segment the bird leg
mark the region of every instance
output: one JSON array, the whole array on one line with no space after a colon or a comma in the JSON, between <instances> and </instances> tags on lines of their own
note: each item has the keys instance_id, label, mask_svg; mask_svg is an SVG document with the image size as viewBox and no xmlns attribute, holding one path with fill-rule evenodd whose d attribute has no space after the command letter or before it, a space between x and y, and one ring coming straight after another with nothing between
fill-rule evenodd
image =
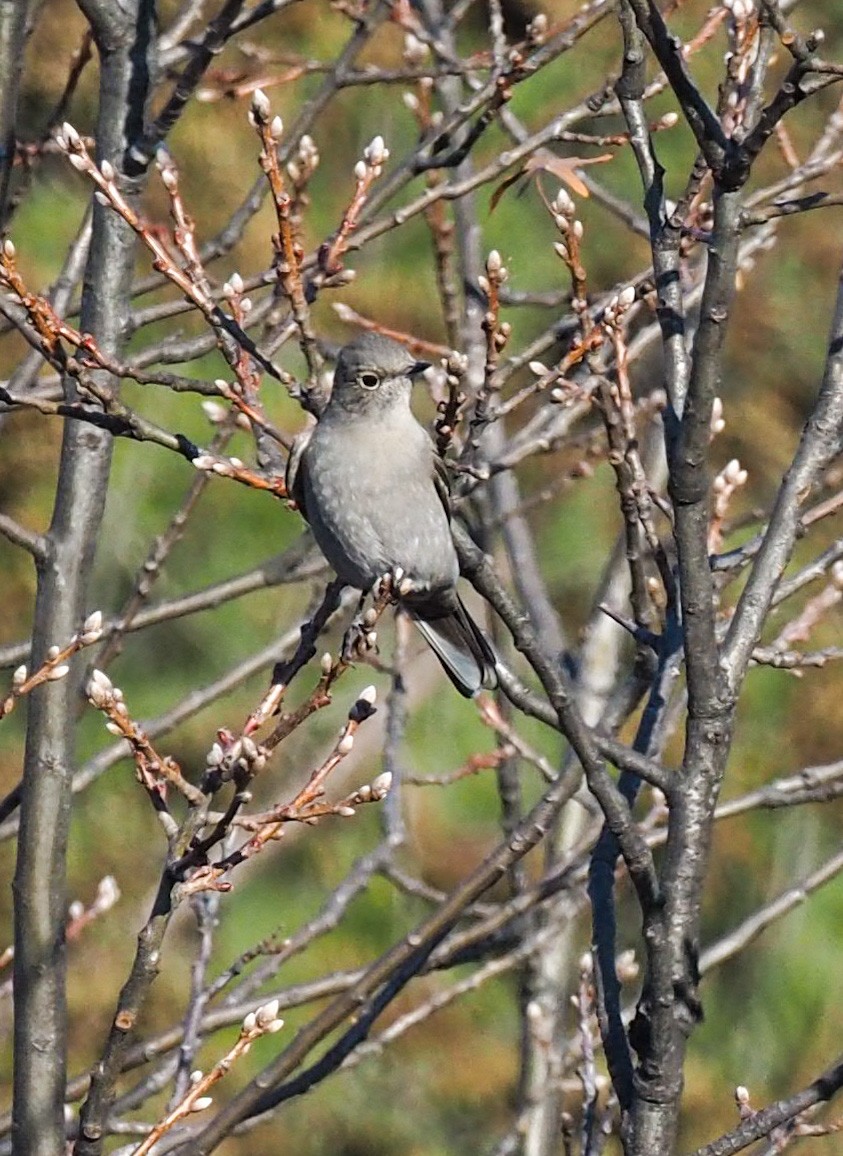
<instances>
[{"instance_id":1,"label":"bird leg","mask_svg":"<svg viewBox=\"0 0 843 1156\"><path fill-rule=\"evenodd\" d=\"M397 600L396 591L408 582L400 567L378 579L372 588L373 605L361 613L366 596L364 591L358 607L358 614L344 635L341 652L342 662L352 662L355 658L365 660L371 653L377 653L377 635L374 627L386 607Z\"/></svg>"}]
</instances>

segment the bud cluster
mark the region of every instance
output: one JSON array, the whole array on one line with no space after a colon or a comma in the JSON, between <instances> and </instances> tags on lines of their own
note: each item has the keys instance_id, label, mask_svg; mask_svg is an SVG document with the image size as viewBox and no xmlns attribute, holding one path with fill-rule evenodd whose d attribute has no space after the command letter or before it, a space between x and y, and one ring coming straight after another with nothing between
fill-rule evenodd
<instances>
[{"instance_id":1,"label":"bud cluster","mask_svg":"<svg viewBox=\"0 0 843 1156\"><path fill-rule=\"evenodd\" d=\"M90 703L96 708L105 712L111 716L106 723L106 728L111 733L118 735L123 735L129 725L128 712L122 690L114 685L108 676L102 671L94 668L86 688L86 695ZM126 722L121 726L115 719L115 715Z\"/></svg>"},{"instance_id":2,"label":"bud cluster","mask_svg":"<svg viewBox=\"0 0 843 1156\"><path fill-rule=\"evenodd\" d=\"M268 128L269 134L273 140L278 140L283 134L283 123L280 116L272 116L270 101L263 89L257 88L253 93L248 116L249 123L256 129Z\"/></svg>"},{"instance_id":3,"label":"bud cluster","mask_svg":"<svg viewBox=\"0 0 843 1156\"><path fill-rule=\"evenodd\" d=\"M558 230L565 238L565 242L555 242L554 250L561 259L567 263L571 263L584 232L582 221L576 218L576 206L570 195L564 187L560 187L551 205L554 222Z\"/></svg>"},{"instance_id":4,"label":"bud cluster","mask_svg":"<svg viewBox=\"0 0 843 1156\"><path fill-rule=\"evenodd\" d=\"M296 189L301 189L308 181L320 163L320 156L317 146L310 135L304 134L300 139L295 157L287 163L287 172Z\"/></svg>"},{"instance_id":5,"label":"bud cluster","mask_svg":"<svg viewBox=\"0 0 843 1156\"><path fill-rule=\"evenodd\" d=\"M278 1017L279 1005L279 999L273 999L260 1006L254 1011L247 1014L242 1021L241 1034L251 1040L265 1034L276 1034L284 1025L284 1020Z\"/></svg>"},{"instance_id":6,"label":"bud cluster","mask_svg":"<svg viewBox=\"0 0 843 1156\"><path fill-rule=\"evenodd\" d=\"M621 321L624 315L631 307L635 301L636 293L634 286L627 286L622 290L611 297L604 310L603 317L604 322L607 326L616 328Z\"/></svg>"},{"instance_id":7,"label":"bud cluster","mask_svg":"<svg viewBox=\"0 0 843 1156\"><path fill-rule=\"evenodd\" d=\"M102 637L103 629L102 612L94 611L85 620L80 631L72 637L69 644L63 648L53 645L48 648L45 660L37 670L30 674L27 666L23 663L15 669L12 678L12 690L5 700L0 699L0 718L5 717L14 709L17 698L28 693L41 684L47 682L59 681L68 675L70 667L65 661L84 647L94 644Z\"/></svg>"},{"instance_id":8,"label":"bud cluster","mask_svg":"<svg viewBox=\"0 0 843 1156\"><path fill-rule=\"evenodd\" d=\"M363 159L357 162L354 171L357 181L361 183L367 182L380 176L384 165L390 154L381 135L377 135L364 150Z\"/></svg>"},{"instance_id":9,"label":"bud cluster","mask_svg":"<svg viewBox=\"0 0 843 1156\"><path fill-rule=\"evenodd\" d=\"M235 772L241 771L252 777L262 771L267 763L267 751L247 735L243 735L224 747L220 741L214 741L206 756L206 767L208 771L216 772L222 775L223 781L227 781Z\"/></svg>"}]
</instances>

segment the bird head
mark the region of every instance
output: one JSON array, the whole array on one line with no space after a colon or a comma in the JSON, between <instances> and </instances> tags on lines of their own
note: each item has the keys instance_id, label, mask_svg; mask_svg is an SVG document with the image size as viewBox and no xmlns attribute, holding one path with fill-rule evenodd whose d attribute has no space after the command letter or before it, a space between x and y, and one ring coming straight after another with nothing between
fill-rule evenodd
<instances>
[{"instance_id":1,"label":"bird head","mask_svg":"<svg viewBox=\"0 0 843 1156\"><path fill-rule=\"evenodd\" d=\"M413 377L428 369L429 363L415 360L403 346L393 340L376 333L365 333L344 347L339 354L334 379L331 404L353 412L379 411L398 402L409 403Z\"/></svg>"}]
</instances>

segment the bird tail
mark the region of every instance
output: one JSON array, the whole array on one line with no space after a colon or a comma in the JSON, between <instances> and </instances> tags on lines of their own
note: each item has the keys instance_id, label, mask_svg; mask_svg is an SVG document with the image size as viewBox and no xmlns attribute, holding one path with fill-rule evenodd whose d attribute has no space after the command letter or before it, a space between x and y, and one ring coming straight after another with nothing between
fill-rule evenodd
<instances>
[{"instance_id":1,"label":"bird tail","mask_svg":"<svg viewBox=\"0 0 843 1156\"><path fill-rule=\"evenodd\" d=\"M489 640L472 618L457 596L453 607L444 612L434 610L424 604L404 603L405 607L458 691L466 697L472 697L483 688L492 689L498 685L496 670L497 659Z\"/></svg>"}]
</instances>

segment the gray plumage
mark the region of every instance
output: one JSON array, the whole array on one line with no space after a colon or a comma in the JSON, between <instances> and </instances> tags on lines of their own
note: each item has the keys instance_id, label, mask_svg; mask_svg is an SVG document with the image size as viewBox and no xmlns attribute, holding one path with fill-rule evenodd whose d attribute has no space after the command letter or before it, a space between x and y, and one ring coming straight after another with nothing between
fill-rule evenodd
<instances>
[{"instance_id":1,"label":"gray plumage","mask_svg":"<svg viewBox=\"0 0 843 1156\"><path fill-rule=\"evenodd\" d=\"M413 588L401 596L401 603L416 623L458 690L467 697L496 684L495 657L489 642L463 606L455 589L460 570L451 534L447 484L443 466L429 438L410 411L412 376L423 369L400 344L376 334L364 334L343 348L338 359L331 398L317 425L297 439L287 467L287 488L310 525L319 546L341 580L361 590L368 590L381 578L400 569Z\"/></svg>"}]
</instances>

